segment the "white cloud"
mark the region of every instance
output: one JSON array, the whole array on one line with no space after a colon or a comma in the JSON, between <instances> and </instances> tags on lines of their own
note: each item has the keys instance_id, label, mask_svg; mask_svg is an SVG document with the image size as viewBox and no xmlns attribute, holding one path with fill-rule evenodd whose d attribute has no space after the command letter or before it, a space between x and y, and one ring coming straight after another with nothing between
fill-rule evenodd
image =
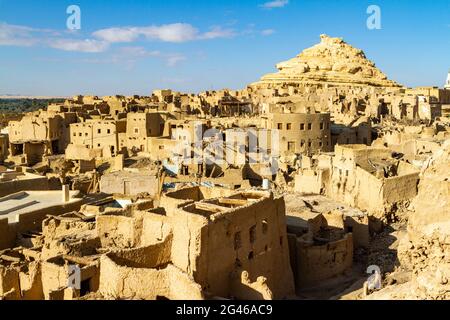
<instances>
[{"instance_id":1,"label":"white cloud","mask_svg":"<svg viewBox=\"0 0 450 320\"><path fill-rule=\"evenodd\" d=\"M135 62L138 58L153 57L159 58L164 60L167 66L172 67L176 66L181 62L186 60L185 56L179 53L163 53L159 51L151 51L147 50L143 47L137 46L132 46L128 47L123 47L119 49L118 54L115 55L116 60L120 61L125 60L132 60Z\"/></svg>"},{"instance_id":2,"label":"white cloud","mask_svg":"<svg viewBox=\"0 0 450 320\"><path fill-rule=\"evenodd\" d=\"M30 46L34 45L37 41L33 36L33 32L38 31L28 27L15 25L11 25L6 23L0 23L0 45L9 46Z\"/></svg>"},{"instance_id":3,"label":"white cloud","mask_svg":"<svg viewBox=\"0 0 450 320\"><path fill-rule=\"evenodd\" d=\"M223 29L220 27L213 27L210 31L202 33L196 28L189 24L185 23L175 23L173 24L169 24L157 26L137 27L107 28L99 30L93 33L93 36L99 39L113 43L116 42L131 42L136 40L142 36L149 40L157 40L165 42L179 43L198 40L206 40L220 38L227 38L232 37L236 34L230 29Z\"/></svg>"},{"instance_id":4,"label":"white cloud","mask_svg":"<svg viewBox=\"0 0 450 320\"><path fill-rule=\"evenodd\" d=\"M91 53L97 53L106 51L109 47L109 42L87 39L83 40L65 39L58 39L50 42L49 45L50 47L66 51L73 51Z\"/></svg>"},{"instance_id":5,"label":"white cloud","mask_svg":"<svg viewBox=\"0 0 450 320\"><path fill-rule=\"evenodd\" d=\"M186 60L186 57L180 54L175 54L173 55L168 55L166 58L165 57L167 66L172 67L174 67L179 63Z\"/></svg>"},{"instance_id":6,"label":"white cloud","mask_svg":"<svg viewBox=\"0 0 450 320\"><path fill-rule=\"evenodd\" d=\"M142 47L136 46L132 46L128 47L123 47L119 49L119 50L121 54L133 57L142 57L155 56L159 56L162 54L158 51L149 51Z\"/></svg>"},{"instance_id":7,"label":"white cloud","mask_svg":"<svg viewBox=\"0 0 450 320\"><path fill-rule=\"evenodd\" d=\"M190 24L182 23L175 23L166 25L145 27L143 28L138 28L142 35L143 35L148 39L153 39L162 41L167 42L173 42L177 43L191 41L195 40L198 36L199 31Z\"/></svg>"},{"instance_id":8,"label":"white cloud","mask_svg":"<svg viewBox=\"0 0 450 320\"><path fill-rule=\"evenodd\" d=\"M18 25L14 25L2 22L0 22L0 45L7 46L31 46L39 44L45 45L47 40L50 36L55 37L60 36L60 32L54 30L48 29L41 29Z\"/></svg>"},{"instance_id":9,"label":"white cloud","mask_svg":"<svg viewBox=\"0 0 450 320\"><path fill-rule=\"evenodd\" d=\"M173 43L181 43L191 41L204 40L208 40L220 38L230 38L238 35L231 29L224 29L221 27L214 27L205 32L201 32L196 28L189 24L185 23L175 23L156 26L136 27L116 27L98 30L93 33L91 38L84 39L80 39L81 34L76 33L58 32L54 30L36 29L29 27L9 24L0 22L0 45L9 46L30 46L39 45L65 51L69 51L91 53L97 53L107 51L113 43L131 43L137 41L141 38L149 40L154 40ZM156 51L146 51L146 49L141 47L126 47L118 49L123 51L121 54L136 57L154 56L165 60L168 66L174 66L187 58L180 54L162 54Z\"/></svg>"},{"instance_id":10,"label":"white cloud","mask_svg":"<svg viewBox=\"0 0 450 320\"><path fill-rule=\"evenodd\" d=\"M102 29L95 32L93 34L94 37L98 38L111 43L120 42L130 42L134 41L138 38L139 34L133 29L135 28L110 28L106 29Z\"/></svg>"},{"instance_id":11,"label":"white cloud","mask_svg":"<svg viewBox=\"0 0 450 320\"><path fill-rule=\"evenodd\" d=\"M233 30L229 29L223 29L220 27L214 27L208 32L206 32L199 37L199 39L207 39L226 38L231 38L235 36L236 36L236 34Z\"/></svg>"},{"instance_id":12,"label":"white cloud","mask_svg":"<svg viewBox=\"0 0 450 320\"><path fill-rule=\"evenodd\" d=\"M5 23L0 23L0 45L9 46L27 46L42 45L66 51L95 52L102 52L108 49L109 45L107 42L89 39L83 40L60 38L61 33L47 29L38 29L25 26L16 25L12 25Z\"/></svg>"},{"instance_id":13,"label":"white cloud","mask_svg":"<svg viewBox=\"0 0 450 320\"><path fill-rule=\"evenodd\" d=\"M159 59L163 60L165 64L169 67L174 67L183 61L187 59L185 56L179 53L164 53L156 50L152 51L139 46L131 46L127 47L122 47L117 50L108 57L105 57L101 59L84 59L83 62L93 63L98 64L120 64L125 65L131 68L140 60L150 57Z\"/></svg>"},{"instance_id":14,"label":"white cloud","mask_svg":"<svg viewBox=\"0 0 450 320\"><path fill-rule=\"evenodd\" d=\"M265 36L269 36L274 34L276 31L273 29L266 29L261 31L261 35Z\"/></svg>"},{"instance_id":15,"label":"white cloud","mask_svg":"<svg viewBox=\"0 0 450 320\"><path fill-rule=\"evenodd\" d=\"M261 5L261 7L267 9L280 8L284 7L289 4L289 0L274 0L265 3Z\"/></svg>"}]
</instances>

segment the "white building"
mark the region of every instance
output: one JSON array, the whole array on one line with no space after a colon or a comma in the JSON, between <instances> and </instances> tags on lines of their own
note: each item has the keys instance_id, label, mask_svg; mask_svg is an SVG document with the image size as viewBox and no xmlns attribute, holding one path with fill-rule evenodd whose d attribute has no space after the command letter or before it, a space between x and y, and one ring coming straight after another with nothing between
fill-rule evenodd
<instances>
[{"instance_id":1,"label":"white building","mask_svg":"<svg viewBox=\"0 0 450 320\"><path fill-rule=\"evenodd\" d=\"M450 69L447 77L446 83L444 87L446 89L450 90Z\"/></svg>"}]
</instances>

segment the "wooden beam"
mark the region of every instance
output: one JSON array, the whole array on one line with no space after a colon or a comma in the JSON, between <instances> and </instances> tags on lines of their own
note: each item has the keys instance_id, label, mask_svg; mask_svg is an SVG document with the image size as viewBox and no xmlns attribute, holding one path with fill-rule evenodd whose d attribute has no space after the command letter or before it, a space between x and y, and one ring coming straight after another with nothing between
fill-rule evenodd
<instances>
[{"instance_id":1,"label":"wooden beam","mask_svg":"<svg viewBox=\"0 0 450 320\"><path fill-rule=\"evenodd\" d=\"M20 262L21 260L20 258L16 257L14 257L6 255L2 255L1 254L0 259L10 262Z\"/></svg>"},{"instance_id":2,"label":"wooden beam","mask_svg":"<svg viewBox=\"0 0 450 320\"><path fill-rule=\"evenodd\" d=\"M223 212L230 208L228 208L213 204L209 203L201 202L196 202L195 205L196 209L205 210L203 211L219 212Z\"/></svg>"},{"instance_id":3,"label":"wooden beam","mask_svg":"<svg viewBox=\"0 0 450 320\"><path fill-rule=\"evenodd\" d=\"M239 206L243 206L247 204L248 202L247 200L239 199L221 198L220 200L219 198L219 203L224 204L235 205Z\"/></svg>"},{"instance_id":4,"label":"wooden beam","mask_svg":"<svg viewBox=\"0 0 450 320\"><path fill-rule=\"evenodd\" d=\"M63 255L63 259L70 262L82 265L89 265L93 263L94 261L88 258L82 257L71 256L67 255Z\"/></svg>"}]
</instances>

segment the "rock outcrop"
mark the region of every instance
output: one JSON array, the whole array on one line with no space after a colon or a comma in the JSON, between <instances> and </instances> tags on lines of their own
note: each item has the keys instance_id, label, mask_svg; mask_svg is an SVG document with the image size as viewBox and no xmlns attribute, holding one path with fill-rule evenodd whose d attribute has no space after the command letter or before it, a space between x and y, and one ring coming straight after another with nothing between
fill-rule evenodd
<instances>
[{"instance_id":1,"label":"rock outcrop","mask_svg":"<svg viewBox=\"0 0 450 320\"><path fill-rule=\"evenodd\" d=\"M327 83L333 85L366 86L364 85L379 87L401 87L395 82L387 79L386 75L377 68L374 63L367 59L363 51L353 47L345 42L342 38L333 38L326 35L321 35L321 42L314 46L305 50L293 59L277 64L278 73L268 74L262 77L261 81L250 85L255 87L274 86L285 84L296 84L300 83L311 84L322 84Z\"/></svg>"}]
</instances>

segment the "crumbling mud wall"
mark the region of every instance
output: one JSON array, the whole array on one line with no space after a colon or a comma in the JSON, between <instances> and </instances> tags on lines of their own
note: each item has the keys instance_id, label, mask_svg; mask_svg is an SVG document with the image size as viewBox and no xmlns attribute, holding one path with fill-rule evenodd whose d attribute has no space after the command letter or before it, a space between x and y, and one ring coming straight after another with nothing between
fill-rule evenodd
<instances>
[{"instance_id":1,"label":"crumbling mud wall","mask_svg":"<svg viewBox=\"0 0 450 320\"><path fill-rule=\"evenodd\" d=\"M115 249L111 250L110 257L120 265L136 268L160 268L167 265L171 262L171 254L172 236L170 233L162 242L146 246L127 249Z\"/></svg>"},{"instance_id":2,"label":"crumbling mud wall","mask_svg":"<svg viewBox=\"0 0 450 320\"><path fill-rule=\"evenodd\" d=\"M144 246L164 242L165 240L172 231L171 219L164 215L157 213L136 211L128 216L114 215L107 214L97 216L96 221L96 229L103 247L130 248ZM155 209L151 211L159 211Z\"/></svg>"},{"instance_id":3,"label":"crumbling mud wall","mask_svg":"<svg viewBox=\"0 0 450 320\"><path fill-rule=\"evenodd\" d=\"M9 248L14 246L15 239L16 237L16 233L15 228L8 223L8 219L6 218L4 219L0 219L0 250L3 249Z\"/></svg>"},{"instance_id":4,"label":"crumbling mud wall","mask_svg":"<svg viewBox=\"0 0 450 320\"><path fill-rule=\"evenodd\" d=\"M43 291L41 267L40 263L37 261L33 261L28 264L26 268L23 268L19 274L20 285L21 299L24 300L40 300L44 298Z\"/></svg>"},{"instance_id":5,"label":"crumbling mud wall","mask_svg":"<svg viewBox=\"0 0 450 320\"><path fill-rule=\"evenodd\" d=\"M289 253L285 222L285 205L283 199L275 199L271 196L249 195L253 199L246 205L239 206L223 212L218 212L209 217L210 221L198 221L200 233L189 234L185 232L187 238L182 241L191 243L190 248L202 252L200 256L189 264L183 264L189 269L193 270L194 277L209 294L222 297L245 296L242 291L232 292L237 286L230 286L230 278L226 276L243 270L247 271L250 283L255 282L261 276L267 279L266 283L275 299L287 297L294 292L293 277L289 262ZM184 207L185 211L196 213L197 217L203 212L194 205ZM229 197L230 201L242 201L246 198L238 195ZM189 261L186 255L185 263ZM246 298L255 297L253 295Z\"/></svg>"},{"instance_id":6,"label":"crumbling mud wall","mask_svg":"<svg viewBox=\"0 0 450 320\"><path fill-rule=\"evenodd\" d=\"M296 283L299 288L304 288L310 286L319 284L320 282L342 274L351 269L353 261L353 241L352 234L348 233L340 240L330 242L323 245L306 243L297 238L296 249L296 265L297 269L294 273L296 274Z\"/></svg>"},{"instance_id":7,"label":"crumbling mud wall","mask_svg":"<svg viewBox=\"0 0 450 320\"><path fill-rule=\"evenodd\" d=\"M236 193L236 191L230 189L222 188L211 188L199 186L182 188L175 191L165 193L161 197L160 206L166 208L167 211L171 211L171 209L178 208L190 203L207 199L215 198L219 197L230 196Z\"/></svg>"},{"instance_id":8,"label":"crumbling mud wall","mask_svg":"<svg viewBox=\"0 0 450 320\"><path fill-rule=\"evenodd\" d=\"M450 293L450 210L450 142L447 142L444 148L435 153L424 167L417 197L413 200L414 213L409 217L407 237L402 240L402 244L399 250L399 259L402 265L409 267L413 273L413 279L416 283L416 295L421 298L436 299L450 299Z\"/></svg>"},{"instance_id":9,"label":"crumbling mud wall","mask_svg":"<svg viewBox=\"0 0 450 320\"><path fill-rule=\"evenodd\" d=\"M101 192L112 194L117 194L136 195L140 193L147 193L152 196L156 196L158 192L158 188L159 182L158 177L152 173L148 172L144 173L142 172L136 173L134 172L120 171L110 173L106 174L101 177L100 188Z\"/></svg>"},{"instance_id":10,"label":"crumbling mud wall","mask_svg":"<svg viewBox=\"0 0 450 320\"><path fill-rule=\"evenodd\" d=\"M165 267L160 269L154 268L134 268L127 265L122 265L109 256L102 256L100 263L100 286L99 291L104 297L116 299L140 299L153 300L162 298L176 300L184 299L191 300L203 299L202 288L191 278L179 269L170 264Z\"/></svg>"},{"instance_id":11,"label":"crumbling mud wall","mask_svg":"<svg viewBox=\"0 0 450 320\"><path fill-rule=\"evenodd\" d=\"M309 169L304 169L295 176L295 191L299 193L306 194L322 194L325 190L325 186L328 182L329 176L329 170L323 170L319 169L315 170Z\"/></svg>"},{"instance_id":12,"label":"crumbling mud wall","mask_svg":"<svg viewBox=\"0 0 450 320\"><path fill-rule=\"evenodd\" d=\"M80 294L85 294L89 292L96 292L99 287L99 268L98 263L94 262L90 264L78 264L79 259L66 256L57 256L42 262L42 287L44 296L46 300L57 300L77 298ZM70 272L69 265L77 264L80 268L80 272L81 288L74 290L69 285L70 283L69 278ZM80 292L81 289L87 292Z\"/></svg>"},{"instance_id":13,"label":"crumbling mud wall","mask_svg":"<svg viewBox=\"0 0 450 320\"><path fill-rule=\"evenodd\" d=\"M328 186L326 194L332 198L363 210L367 210L371 217L378 222L387 222L390 217L390 213L399 206L413 199L417 193L417 184L419 180L419 171L409 164L403 161L398 161L396 164L392 158L392 152L388 149L381 149L358 145L353 146L336 146L336 154L333 160L333 166L330 183ZM377 168L374 163L385 164L387 168L395 167L395 174L388 176L383 173L385 169Z\"/></svg>"},{"instance_id":14,"label":"crumbling mud wall","mask_svg":"<svg viewBox=\"0 0 450 320\"><path fill-rule=\"evenodd\" d=\"M15 250L5 250L0 255L0 297L10 300L36 300L43 299L41 275L41 267L39 262L24 256L19 250L13 249Z\"/></svg>"},{"instance_id":15,"label":"crumbling mud wall","mask_svg":"<svg viewBox=\"0 0 450 320\"><path fill-rule=\"evenodd\" d=\"M16 232L24 232L32 230L40 230L42 226L42 223L48 214L56 215L60 215L69 212L79 210L84 200L80 199L69 203L67 203L33 211L25 214L20 214L16 228Z\"/></svg>"},{"instance_id":16,"label":"crumbling mud wall","mask_svg":"<svg viewBox=\"0 0 450 320\"><path fill-rule=\"evenodd\" d=\"M14 297L17 298L20 296L20 291L19 293L20 287L19 272L17 269L0 266L0 296L8 295L10 299Z\"/></svg>"},{"instance_id":17,"label":"crumbling mud wall","mask_svg":"<svg viewBox=\"0 0 450 320\"><path fill-rule=\"evenodd\" d=\"M450 299L450 204L450 144L448 140L443 147L432 155L425 163L421 173L421 180L418 187L418 195L413 201L411 207L412 211L409 216L406 235L400 239L398 250L398 257L400 265L396 273L404 273L408 275L407 280L388 286L382 290L369 295L367 299Z\"/></svg>"}]
</instances>

